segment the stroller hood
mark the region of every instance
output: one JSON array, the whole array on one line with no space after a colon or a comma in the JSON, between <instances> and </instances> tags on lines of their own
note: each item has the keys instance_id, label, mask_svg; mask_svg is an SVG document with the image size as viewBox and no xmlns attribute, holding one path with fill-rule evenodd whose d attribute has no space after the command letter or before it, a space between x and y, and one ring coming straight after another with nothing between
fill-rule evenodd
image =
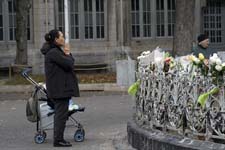
<instances>
[{"instance_id":1,"label":"stroller hood","mask_svg":"<svg viewBox=\"0 0 225 150\"><path fill-rule=\"evenodd\" d=\"M46 42L46 44L45 42L40 50L43 55L46 55L49 51L51 49L51 45L50 44Z\"/></svg>"}]
</instances>

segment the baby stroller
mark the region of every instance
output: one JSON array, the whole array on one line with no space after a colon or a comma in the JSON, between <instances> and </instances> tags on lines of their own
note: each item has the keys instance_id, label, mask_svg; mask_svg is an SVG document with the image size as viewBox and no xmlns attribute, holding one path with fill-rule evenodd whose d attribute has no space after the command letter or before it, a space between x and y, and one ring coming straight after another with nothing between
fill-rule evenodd
<instances>
[{"instance_id":1,"label":"baby stroller","mask_svg":"<svg viewBox=\"0 0 225 150\"><path fill-rule=\"evenodd\" d=\"M40 144L44 142L48 134L44 131L46 130L53 129L54 117L54 105L52 101L47 97L47 94L46 89L44 84L41 84L34 81L28 74L31 70L30 68L27 68L22 71L22 76L32 84L34 85L34 92L33 90L32 95L28 102L30 101L30 99L32 99L34 103L32 105L37 116L36 119L32 120L27 119L32 122L36 122L36 131L37 131L34 137L34 139L35 143ZM77 112L84 112L85 108L79 106L72 103L72 100L70 100L68 118L73 124L73 126L77 128L77 129L74 134L74 139L76 142L80 142L84 141L85 133L85 131L82 125L76 119L72 117L72 113L73 114ZM28 105L28 103L27 102L27 107ZM27 114L27 109L26 112Z\"/></svg>"}]
</instances>

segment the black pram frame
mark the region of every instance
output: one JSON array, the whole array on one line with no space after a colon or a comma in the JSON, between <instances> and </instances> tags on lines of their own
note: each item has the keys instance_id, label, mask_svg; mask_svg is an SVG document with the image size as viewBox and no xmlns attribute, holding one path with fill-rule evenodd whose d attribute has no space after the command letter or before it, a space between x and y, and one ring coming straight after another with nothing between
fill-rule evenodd
<instances>
[{"instance_id":1,"label":"black pram frame","mask_svg":"<svg viewBox=\"0 0 225 150\"><path fill-rule=\"evenodd\" d=\"M35 143L40 144L44 143L45 140L47 136L47 133L44 131L49 129L49 126L45 126L45 128L42 123L41 108L42 106L46 108L51 108L52 111L47 113L45 117L46 118L51 117L51 121L50 123L52 127L53 123L54 109L54 105L53 101L48 98L47 93L47 92L44 86L38 83L27 74L33 70L30 68L24 68L21 74L21 75L33 85L34 85L34 90L32 94L33 98L35 96L37 99L37 106L36 110L38 115L38 118L36 124L36 131L37 131L34 137L34 139ZM83 107L78 107L80 108L70 110L68 114L68 119L72 121L74 127L78 128L77 129L74 134L74 139L76 142L80 142L84 141L85 133L85 131L82 124L75 119L72 115L73 114L77 112L82 112L86 109ZM37 96L38 92L42 92L40 93L44 94L44 97L39 97ZM42 102L42 104L39 103Z\"/></svg>"}]
</instances>

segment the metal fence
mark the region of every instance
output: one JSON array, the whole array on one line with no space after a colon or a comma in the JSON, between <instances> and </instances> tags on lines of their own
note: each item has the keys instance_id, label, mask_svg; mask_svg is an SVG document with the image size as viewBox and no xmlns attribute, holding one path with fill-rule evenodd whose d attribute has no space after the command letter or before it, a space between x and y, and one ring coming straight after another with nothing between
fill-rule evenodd
<instances>
[{"instance_id":1,"label":"metal fence","mask_svg":"<svg viewBox=\"0 0 225 150\"><path fill-rule=\"evenodd\" d=\"M167 132L169 128L169 130L175 130L179 134L186 136L203 136L207 140L214 138L221 139L225 139L225 105L224 84L220 85L214 85L211 77L207 76L207 77L199 75L198 74L194 76L187 72L186 71L177 69L176 71L171 72L164 72L161 70L150 66L138 65L137 78L140 79L140 84L139 89L136 95L136 106L135 119L139 124L148 128L157 128ZM206 103L205 108L198 104L198 99L201 94L206 92L212 89L217 86L220 89L218 93L209 96Z\"/></svg>"}]
</instances>

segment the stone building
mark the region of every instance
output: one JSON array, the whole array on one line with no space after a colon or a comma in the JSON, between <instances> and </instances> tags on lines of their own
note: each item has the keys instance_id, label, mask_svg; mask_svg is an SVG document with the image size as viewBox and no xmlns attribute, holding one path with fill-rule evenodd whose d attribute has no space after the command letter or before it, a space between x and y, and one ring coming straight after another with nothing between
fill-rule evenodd
<instances>
[{"instance_id":1,"label":"stone building","mask_svg":"<svg viewBox=\"0 0 225 150\"><path fill-rule=\"evenodd\" d=\"M75 57L77 64L87 64L104 63L109 64L110 70L114 70L116 60L124 58L127 54L134 58L141 52L145 50L153 50L156 46L160 46L163 50L171 50L173 47L173 40L175 17L175 0L68 0L69 6L69 25L70 41L72 52ZM29 16L28 31L29 47L28 45L29 65L33 66L34 72L39 73L43 72L43 58L39 50L43 43L45 34L49 29L57 28L64 31L64 10L63 6L64 0L33 0ZM212 48L219 50L225 50L225 0L196 0L195 17L195 34L193 39L196 39L197 35L204 32L209 33ZM15 15L16 0L0 0L0 66L8 66L14 62L16 50L15 33Z\"/></svg>"}]
</instances>

